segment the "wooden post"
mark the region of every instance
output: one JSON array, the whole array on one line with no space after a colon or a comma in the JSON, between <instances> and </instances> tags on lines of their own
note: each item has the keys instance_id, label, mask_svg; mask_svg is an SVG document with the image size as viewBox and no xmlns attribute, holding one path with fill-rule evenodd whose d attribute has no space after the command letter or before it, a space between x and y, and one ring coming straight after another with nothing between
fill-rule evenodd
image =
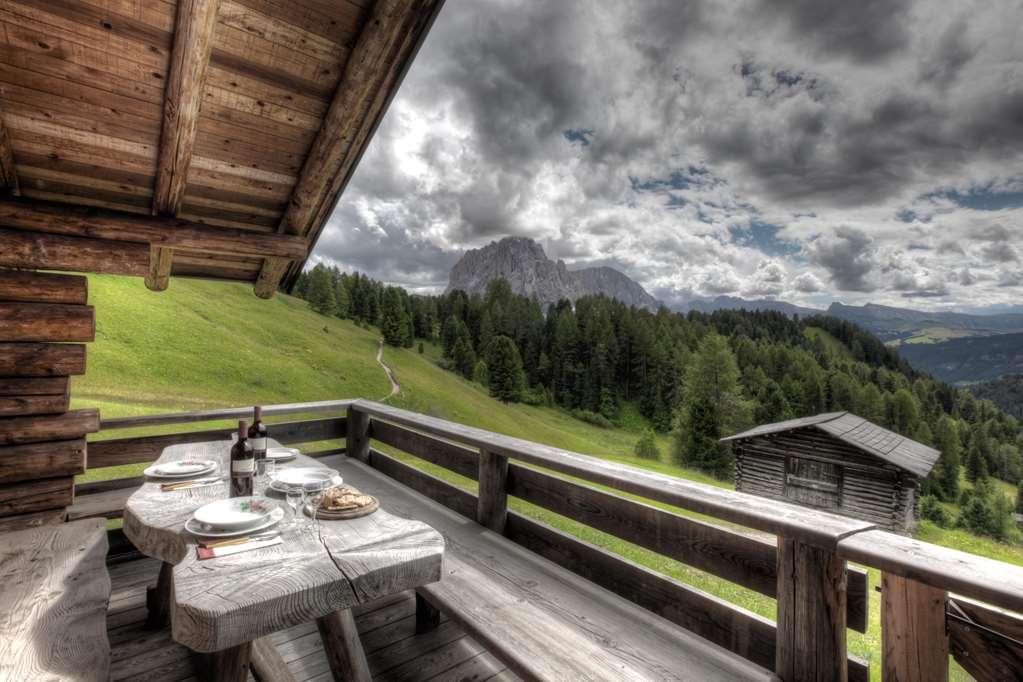
<instances>
[{"instance_id":1,"label":"wooden post","mask_svg":"<svg viewBox=\"0 0 1023 682\"><path fill-rule=\"evenodd\" d=\"M172 590L172 575L173 565L166 562L162 562L156 586L148 586L146 595L147 609L146 629L159 630L170 625L170 605Z\"/></svg>"},{"instance_id":2,"label":"wooden post","mask_svg":"<svg viewBox=\"0 0 1023 682\"><path fill-rule=\"evenodd\" d=\"M440 611L436 608L425 598L417 591L416 594L416 633L421 634L433 630L439 626L440 616Z\"/></svg>"},{"instance_id":3,"label":"wooden post","mask_svg":"<svg viewBox=\"0 0 1023 682\"><path fill-rule=\"evenodd\" d=\"M157 291L163 291L167 289L173 265L173 253L172 249L165 247L151 246L150 250L149 271L145 279L145 284L150 290Z\"/></svg>"},{"instance_id":4,"label":"wooden post","mask_svg":"<svg viewBox=\"0 0 1023 682\"><path fill-rule=\"evenodd\" d=\"M317 619L317 624L334 679L352 682L371 682L372 678L351 609L344 609Z\"/></svg>"},{"instance_id":5,"label":"wooden post","mask_svg":"<svg viewBox=\"0 0 1023 682\"><path fill-rule=\"evenodd\" d=\"M882 572L882 679L886 682L925 682L948 679L949 640L945 625L946 591L892 574Z\"/></svg>"},{"instance_id":6,"label":"wooden post","mask_svg":"<svg viewBox=\"0 0 1023 682\"><path fill-rule=\"evenodd\" d=\"M209 668L207 672L207 679L211 682L246 682L250 671L252 642L249 642L220 651L215 652L209 656Z\"/></svg>"},{"instance_id":7,"label":"wooden post","mask_svg":"<svg viewBox=\"0 0 1023 682\"><path fill-rule=\"evenodd\" d=\"M776 653L776 672L784 682L827 681L847 682L848 676L847 667L846 632L847 595L845 579L845 561L831 551L809 545L797 539L778 536L777 642Z\"/></svg>"},{"instance_id":8,"label":"wooden post","mask_svg":"<svg viewBox=\"0 0 1023 682\"><path fill-rule=\"evenodd\" d=\"M508 460L507 456L497 454L481 449L479 457L479 489L477 505L477 522L486 527L498 533L503 534L507 516L507 484Z\"/></svg>"},{"instance_id":9,"label":"wooden post","mask_svg":"<svg viewBox=\"0 0 1023 682\"><path fill-rule=\"evenodd\" d=\"M278 650L271 637L263 637L252 642L251 651L251 672L258 682L294 682L295 679Z\"/></svg>"},{"instance_id":10,"label":"wooden post","mask_svg":"<svg viewBox=\"0 0 1023 682\"><path fill-rule=\"evenodd\" d=\"M363 462L368 462L369 456L369 430L370 420L369 415L356 409L352 404L347 408L346 429L346 454Z\"/></svg>"}]
</instances>

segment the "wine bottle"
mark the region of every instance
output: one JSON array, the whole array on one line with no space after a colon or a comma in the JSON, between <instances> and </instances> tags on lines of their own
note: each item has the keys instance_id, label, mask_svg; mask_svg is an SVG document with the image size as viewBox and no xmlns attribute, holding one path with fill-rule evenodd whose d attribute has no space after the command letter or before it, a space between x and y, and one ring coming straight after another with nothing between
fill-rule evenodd
<instances>
[{"instance_id":1,"label":"wine bottle","mask_svg":"<svg viewBox=\"0 0 1023 682\"><path fill-rule=\"evenodd\" d=\"M255 406L254 411L254 421L248 430L248 437L253 453L254 459L258 460L266 458L267 442L267 429L261 418L261 406Z\"/></svg>"},{"instance_id":2,"label":"wine bottle","mask_svg":"<svg viewBox=\"0 0 1023 682\"><path fill-rule=\"evenodd\" d=\"M230 497L249 496L253 495L254 485L255 464L251 446L248 440L248 429L246 420L239 420L238 439L231 449L230 458L231 477L230 482Z\"/></svg>"}]
</instances>

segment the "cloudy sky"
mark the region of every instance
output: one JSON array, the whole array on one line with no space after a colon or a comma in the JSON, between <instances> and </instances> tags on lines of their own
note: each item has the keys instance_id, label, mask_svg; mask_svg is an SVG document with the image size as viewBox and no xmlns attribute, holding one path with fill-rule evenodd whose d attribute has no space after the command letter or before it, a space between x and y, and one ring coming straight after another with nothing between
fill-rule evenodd
<instances>
[{"instance_id":1,"label":"cloudy sky","mask_svg":"<svg viewBox=\"0 0 1023 682\"><path fill-rule=\"evenodd\" d=\"M614 265L668 304L696 296L773 297L806 304L879 302L922 309L1020 304L1023 292L1023 3L1018 0L749 0L557 0L448 0L317 247L315 257L420 291L442 290L460 253L508 235L530 236L571 267Z\"/></svg>"}]
</instances>

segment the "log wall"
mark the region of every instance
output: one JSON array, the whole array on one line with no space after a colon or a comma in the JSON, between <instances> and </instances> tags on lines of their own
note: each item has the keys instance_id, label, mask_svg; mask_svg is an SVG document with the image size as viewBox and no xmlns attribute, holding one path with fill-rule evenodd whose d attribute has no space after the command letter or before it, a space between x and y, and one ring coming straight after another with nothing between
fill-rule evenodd
<instances>
[{"instance_id":1,"label":"log wall","mask_svg":"<svg viewBox=\"0 0 1023 682\"><path fill-rule=\"evenodd\" d=\"M69 376L85 372L85 346L81 343L94 340L95 312L87 303L87 281L85 277L0 269L0 525L5 531L63 521L74 496L74 476L86 470L86 434L99 430L99 416L97 410L69 410Z\"/></svg>"},{"instance_id":2,"label":"log wall","mask_svg":"<svg viewBox=\"0 0 1023 682\"><path fill-rule=\"evenodd\" d=\"M874 523L880 527L898 532L908 532L915 527L918 517L918 489L915 477L886 462L882 461L824 433L811 428L755 437L735 444L736 472L736 487L739 491L800 503L786 494L788 463L794 457L836 464L840 471L839 505L836 512Z\"/></svg>"}]
</instances>

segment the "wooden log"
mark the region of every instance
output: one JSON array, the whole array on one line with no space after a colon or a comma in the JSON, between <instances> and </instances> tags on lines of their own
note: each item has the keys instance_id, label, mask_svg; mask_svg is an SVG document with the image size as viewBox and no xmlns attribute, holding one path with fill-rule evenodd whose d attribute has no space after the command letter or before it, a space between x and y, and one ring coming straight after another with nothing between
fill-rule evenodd
<instances>
[{"instance_id":1,"label":"wooden log","mask_svg":"<svg viewBox=\"0 0 1023 682\"><path fill-rule=\"evenodd\" d=\"M0 226L70 238L92 238L110 250L110 243L136 243L141 250L140 266L133 266L136 272L128 273L143 276L148 272L148 245L240 256L277 256L293 259L305 258L308 248L305 239L292 235L258 232L251 230L213 226L183 219L144 215L32 200L0 199ZM84 268L58 265L47 268L80 271ZM16 267L36 267L30 265Z\"/></svg>"},{"instance_id":2,"label":"wooden log","mask_svg":"<svg viewBox=\"0 0 1023 682\"><path fill-rule=\"evenodd\" d=\"M8 128L2 121L2 112L0 112L0 187L14 195L19 195L20 191L16 165L10 135Z\"/></svg>"},{"instance_id":3,"label":"wooden log","mask_svg":"<svg viewBox=\"0 0 1023 682\"><path fill-rule=\"evenodd\" d=\"M78 344L27 343L0 343L0 375L7 377L63 377L84 374L86 367L86 346Z\"/></svg>"},{"instance_id":4,"label":"wooden log","mask_svg":"<svg viewBox=\"0 0 1023 682\"><path fill-rule=\"evenodd\" d=\"M777 643L775 672L784 680L812 680L846 682L848 678L846 640L846 611L845 562L834 553L790 538L778 537Z\"/></svg>"},{"instance_id":5,"label":"wooden log","mask_svg":"<svg viewBox=\"0 0 1023 682\"><path fill-rule=\"evenodd\" d=\"M296 682L294 677L278 650L271 637L264 637L253 641L251 651L251 671L257 682Z\"/></svg>"},{"instance_id":6,"label":"wooden log","mask_svg":"<svg viewBox=\"0 0 1023 682\"><path fill-rule=\"evenodd\" d=\"M369 457L370 435L369 437L370 423L369 415L356 409L350 405L347 409L347 418L346 451L349 456L364 462L368 461Z\"/></svg>"},{"instance_id":7,"label":"wooden log","mask_svg":"<svg viewBox=\"0 0 1023 682\"><path fill-rule=\"evenodd\" d=\"M57 508L31 513L21 514L0 518L0 533L39 527L47 525L54 525L63 524L66 520L66 512L64 508Z\"/></svg>"},{"instance_id":8,"label":"wooden log","mask_svg":"<svg viewBox=\"0 0 1023 682\"><path fill-rule=\"evenodd\" d=\"M70 382L67 376L57 377L0 377L0 396L8 397L15 396L59 396L68 394Z\"/></svg>"},{"instance_id":9,"label":"wooden log","mask_svg":"<svg viewBox=\"0 0 1023 682\"><path fill-rule=\"evenodd\" d=\"M370 423L370 438L374 439L425 460L446 468L470 479L477 480L479 471L479 457L476 451L439 439L415 432L403 427L374 419Z\"/></svg>"},{"instance_id":10,"label":"wooden log","mask_svg":"<svg viewBox=\"0 0 1023 682\"><path fill-rule=\"evenodd\" d=\"M882 603L881 616L882 638L882 680L893 682L925 682L948 679L949 640L945 625L945 608L947 593L943 590L887 573L882 573Z\"/></svg>"},{"instance_id":11,"label":"wooden log","mask_svg":"<svg viewBox=\"0 0 1023 682\"><path fill-rule=\"evenodd\" d=\"M251 642L249 642L223 650L215 652L209 656L207 678L211 682L247 682L251 665Z\"/></svg>"},{"instance_id":12,"label":"wooden log","mask_svg":"<svg viewBox=\"0 0 1023 682\"><path fill-rule=\"evenodd\" d=\"M21 397L7 396L0 396L0 417L51 414L59 414L67 411L69 407L69 394L59 395L30 395Z\"/></svg>"},{"instance_id":13,"label":"wooden log","mask_svg":"<svg viewBox=\"0 0 1023 682\"><path fill-rule=\"evenodd\" d=\"M166 215L176 215L180 209L198 127L199 111L203 95L220 0L182 0L178 3L174 41L163 106L162 128L153 201L154 213Z\"/></svg>"},{"instance_id":14,"label":"wooden log","mask_svg":"<svg viewBox=\"0 0 1023 682\"><path fill-rule=\"evenodd\" d=\"M9 342L74 342L78 341L91 342L95 337L95 310L90 306L44 303L0 302L0 341Z\"/></svg>"},{"instance_id":15,"label":"wooden log","mask_svg":"<svg viewBox=\"0 0 1023 682\"><path fill-rule=\"evenodd\" d=\"M60 415L43 415L24 417L13 417L0 420L0 445L6 445L81 438L85 434L99 431L99 410L92 408L69 411Z\"/></svg>"},{"instance_id":16,"label":"wooden log","mask_svg":"<svg viewBox=\"0 0 1023 682\"><path fill-rule=\"evenodd\" d=\"M0 251L0 266L101 273L137 276L144 276L148 269L148 248L142 244L50 234L17 230L0 229L0 241L6 247Z\"/></svg>"},{"instance_id":17,"label":"wooden log","mask_svg":"<svg viewBox=\"0 0 1023 682\"><path fill-rule=\"evenodd\" d=\"M947 621L949 633L949 647L956 662L977 680L1023 680L1023 649L1012 644L1010 640L1023 641L1023 619L1018 615L957 596L952 596L948 603L950 615ZM1008 638L1007 640L992 636L990 630Z\"/></svg>"},{"instance_id":18,"label":"wooden log","mask_svg":"<svg viewBox=\"0 0 1023 682\"><path fill-rule=\"evenodd\" d=\"M15 301L45 303L61 303L75 305L83 305L87 303L88 289L88 280L85 276L47 273L28 271L0 270L0 301Z\"/></svg>"},{"instance_id":19,"label":"wooden log","mask_svg":"<svg viewBox=\"0 0 1023 682\"><path fill-rule=\"evenodd\" d=\"M8 516L33 512L63 508L69 506L73 501L74 477L62 477L39 480L0 484L0 516Z\"/></svg>"},{"instance_id":20,"label":"wooden log","mask_svg":"<svg viewBox=\"0 0 1023 682\"><path fill-rule=\"evenodd\" d=\"M71 440L33 443L0 447L0 483L46 478L57 476L71 476L84 473L86 462L86 442L84 438Z\"/></svg>"},{"instance_id":21,"label":"wooden log","mask_svg":"<svg viewBox=\"0 0 1023 682\"><path fill-rule=\"evenodd\" d=\"M147 587L146 596L147 615L145 625L146 629L153 630L162 630L170 624L170 610L173 591L173 565L166 562L161 562L161 566L158 576L156 585Z\"/></svg>"},{"instance_id":22,"label":"wooden log","mask_svg":"<svg viewBox=\"0 0 1023 682\"><path fill-rule=\"evenodd\" d=\"M280 286L281 282L289 267L292 261L288 259L275 257L266 259L261 268L254 285L254 292L257 297L265 299L272 298Z\"/></svg>"},{"instance_id":23,"label":"wooden log","mask_svg":"<svg viewBox=\"0 0 1023 682\"><path fill-rule=\"evenodd\" d=\"M435 629L440 625L440 611L435 607L417 591L415 598L416 606L416 634L422 634Z\"/></svg>"},{"instance_id":24,"label":"wooden log","mask_svg":"<svg viewBox=\"0 0 1023 682\"><path fill-rule=\"evenodd\" d=\"M154 246L150 246L149 269L145 279L145 284L148 289L155 291L162 291L166 290L168 286L173 264L173 252L170 248Z\"/></svg>"},{"instance_id":25,"label":"wooden log","mask_svg":"<svg viewBox=\"0 0 1023 682\"><path fill-rule=\"evenodd\" d=\"M372 678L352 612L347 608L317 619L317 624L330 667L335 679L356 682L371 682Z\"/></svg>"},{"instance_id":26,"label":"wooden log","mask_svg":"<svg viewBox=\"0 0 1023 682\"><path fill-rule=\"evenodd\" d=\"M479 456L479 491L478 495L476 519L479 524L500 534L504 531L507 514L507 491L508 457L482 450Z\"/></svg>"}]
</instances>

